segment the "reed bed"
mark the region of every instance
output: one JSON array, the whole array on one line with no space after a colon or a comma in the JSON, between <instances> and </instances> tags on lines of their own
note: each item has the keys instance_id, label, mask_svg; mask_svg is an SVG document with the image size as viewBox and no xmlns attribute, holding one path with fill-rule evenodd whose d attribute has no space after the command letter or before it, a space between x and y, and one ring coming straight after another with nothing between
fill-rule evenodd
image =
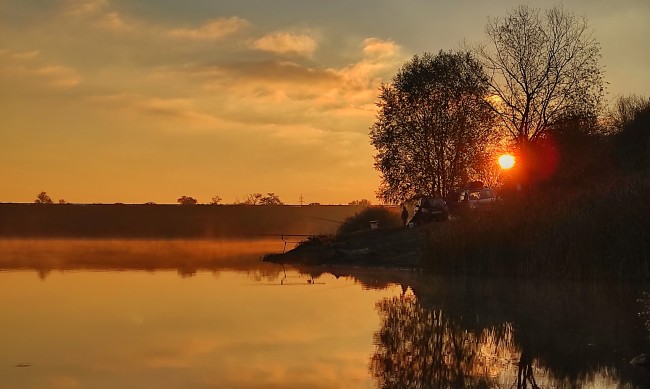
<instances>
[{"instance_id":1,"label":"reed bed","mask_svg":"<svg viewBox=\"0 0 650 389\"><path fill-rule=\"evenodd\" d=\"M488 209L464 213L450 223L438 224L429 230L423 249L422 266L431 273L446 274L591 279L650 280L650 178L639 176L620 178L583 187L563 188L540 188L537 192L510 197Z\"/></svg>"}]
</instances>

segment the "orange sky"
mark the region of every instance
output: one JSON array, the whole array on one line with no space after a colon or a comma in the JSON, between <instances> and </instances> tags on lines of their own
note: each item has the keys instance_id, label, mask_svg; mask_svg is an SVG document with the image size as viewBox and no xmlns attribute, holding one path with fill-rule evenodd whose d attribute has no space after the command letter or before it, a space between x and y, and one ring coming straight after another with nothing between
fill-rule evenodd
<instances>
[{"instance_id":1,"label":"orange sky","mask_svg":"<svg viewBox=\"0 0 650 389\"><path fill-rule=\"evenodd\" d=\"M75 202L173 203L182 195L192 196L204 203L217 194L228 204L253 192L276 192L285 203L298 204L301 194L305 202L344 203L361 198L373 198L379 181L367 132L374 119L378 85L391 79L400 65L417 52L457 49L464 38L473 43L482 40L487 17L500 17L519 2L505 0L445 2L418 0L403 4L388 0L351 2L306 0L296 4L263 0L232 1L110 0L1 0L0 5L0 171L0 202L31 202L42 189L54 198ZM602 46L609 101L621 94L646 94L650 87L648 40L650 3L641 0L621 2L574 0L563 2L566 9L588 17ZM534 5L547 8L553 2L541 2Z\"/></svg>"}]
</instances>

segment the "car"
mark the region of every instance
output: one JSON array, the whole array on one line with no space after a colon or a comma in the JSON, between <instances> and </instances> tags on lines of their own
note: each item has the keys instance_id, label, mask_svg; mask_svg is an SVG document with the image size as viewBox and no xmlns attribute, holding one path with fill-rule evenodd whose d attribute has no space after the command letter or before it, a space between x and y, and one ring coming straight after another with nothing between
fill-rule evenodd
<instances>
[{"instance_id":1,"label":"car","mask_svg":"<svg viewBox=\"0 0 650 389\"><path fill-rule=\"evenodd\" d=\"M474 209L483 208L497 201L497 197L495 192L491 187L484 186L479 182L471 183L465 186L461 189L450 193L447 197L447 201L451 208L454 210L461 208L465 208Z\"/></svg>"},{"instance_id":2,"label":"car","mask_svg":"<svg viewBox=\"0 0 650 389\"><path fill-rule=\"evenodd\" d=\"M469 204L470 208L477 208L494 203L497 199L494 190L488 187L483 188L478 190L468 190L464 192L465 199Z\"/></svg>"},{"instance_id":3,"label":"car","mask_svg":"<svg viewBox=\"0 0 650 389\"><path fill-rule=\"evenodd\" d=\"M449 219L449 209L444 199L437 197L430 197L422 196L415 199L416 203L413 215L408 222L408 226L416 226L428 223L434 221L445 221Z\"/></svg>"}]
</instances>

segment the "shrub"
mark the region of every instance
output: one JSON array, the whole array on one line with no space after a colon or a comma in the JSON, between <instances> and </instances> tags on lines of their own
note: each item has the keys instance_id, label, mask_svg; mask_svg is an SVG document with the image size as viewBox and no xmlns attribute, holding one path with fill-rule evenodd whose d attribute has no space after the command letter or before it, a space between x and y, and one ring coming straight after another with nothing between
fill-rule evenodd
<instances>
[{"instance_id":1,"label":"shrub","mask_svg":"<svg viewBox=\"0 0 650 389\"><path fill-rule=\"evenodd\" d=\"M354 232L369 229L371 221L377 221L380 228L396 227L401 225L401 220L396 210L384 207L368 207L350 217L346 218L337 231L338 235L353 233Z\"/></svg>"}]
</instances>

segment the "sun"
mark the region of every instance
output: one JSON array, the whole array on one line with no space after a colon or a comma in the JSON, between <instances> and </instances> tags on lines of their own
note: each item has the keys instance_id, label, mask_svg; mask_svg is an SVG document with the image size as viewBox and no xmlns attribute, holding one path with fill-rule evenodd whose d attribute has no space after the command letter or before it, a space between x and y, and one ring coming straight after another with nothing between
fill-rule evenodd
<instances>
[{"instance_id":1,"label":"sun","mask_svg":"<svg viewBox=\"0 0 650 389\"><path fill-rule=\"evenodd\" d=\"M498 159L498 162L501 168L505 170L509 169L513 167L515 163L515 157L509 154L503 154L505 155L501 155Z\"/></svg>"}]
</instances>

